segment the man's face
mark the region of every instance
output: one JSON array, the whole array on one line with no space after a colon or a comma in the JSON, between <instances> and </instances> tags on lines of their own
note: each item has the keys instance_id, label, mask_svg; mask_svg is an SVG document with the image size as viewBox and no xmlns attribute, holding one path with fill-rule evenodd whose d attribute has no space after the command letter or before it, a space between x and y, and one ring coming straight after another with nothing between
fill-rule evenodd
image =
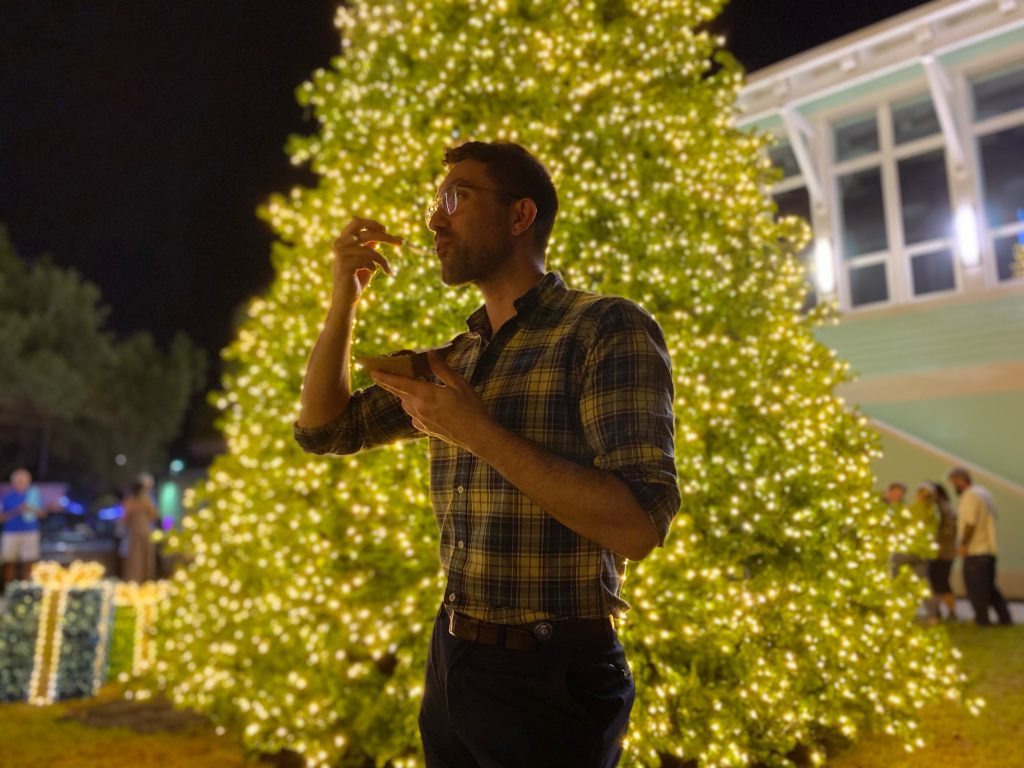
<instances>
[{"instance_id":1,"label":"man's face","mask_svg":"<svg viewBox=\"0 0 1024 768\"><path fill-rule=\"evenodd\" d=\"M486 175L486 165L477 161L465 160L453 166L439 188L439 192L460 181L456 210L450 215L442 203L430 218L429 227L434 233L436 251L441 264L442 280L447 285L458 285L486 280L508 263L514 247L509 228L509 210L507 196L497 193L498 185Z\"/></svg>"},{"instance_id":2,"label":"man's face","mask_svg":"<svg viewBox=\"0 0 1024 768\"><path fill-rule=\"evenodd\" d=\"M23 493L27 491L31 482L31 475L25 471L16 471L11 476L11 484L14 490L19 493Z\"/></svg>"},{"instance_id":3,"label":"man's face","mask_svg":"<svg viewBox=\"0 0 1024 768\"><path fill-rule=\"evenodd\" d=\"M969 485L964 477L955 474L954 476L950 477L950 481L958 494L962 494Z\"/></svg>"}]
</instances>

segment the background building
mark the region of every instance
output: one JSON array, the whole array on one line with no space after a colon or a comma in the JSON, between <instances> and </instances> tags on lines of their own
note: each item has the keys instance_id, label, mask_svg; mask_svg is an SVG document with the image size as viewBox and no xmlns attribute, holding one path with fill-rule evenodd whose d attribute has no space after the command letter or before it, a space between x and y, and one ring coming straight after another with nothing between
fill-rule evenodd
<instances>
[{"instance_id":1,"label":"background building","mask_svg":"<svg viewBox=\"0 0 1024 768\"><path fill-rule=\"evenodd\" d=\"M810 223L815 237L804 253L811 281L809 301L836 300L843 315L839 324L822 330L818 336L852 364L859 377L843 394L870 416L883 436L885 455L876 468L880 481L903 480L912 489L923 479L943 480L950 465L964 465L993 492L1000 512L1000 582L1008 594L1024 599L1024 3L1019 0L938 0L751 74L741 96L744 127L770 133L777 139L770 154L784 175L772 191L781 213L801 216Z\"/></svg>"}]
</instances>

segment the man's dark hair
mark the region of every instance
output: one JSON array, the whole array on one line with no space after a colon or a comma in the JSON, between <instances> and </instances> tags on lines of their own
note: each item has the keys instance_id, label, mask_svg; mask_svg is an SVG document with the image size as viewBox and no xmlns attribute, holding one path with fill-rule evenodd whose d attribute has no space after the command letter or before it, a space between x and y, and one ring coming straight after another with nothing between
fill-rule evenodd
<instances>
[{"instance_id":1,"label":"man's dark hair","mask_svg":"<svg viewBox=\"0 0 1024 768\"><path fill-rule=\"evenodd\" d=\"M889 484L888 489L891 490L895 488L899 488L906 493L907 487L904 483L896 481L898 482L893 482Z\"/></svg>"},{"instance_id":2,"label":"man's dark hair","mask_svg":"<svg viewBox=\"0 0 1024 768\"><path fill-rule=\"evenodd\" d=\"M513 143L491 143L473 141L445 149L444 162L447 168L468 159L485 164L487 174L501 190L518 196L532 198L537 208L537 214L533 225L535 244L542 248L546 247L558 209L557 194L549 173L537 158L520 145Z\"/></svg>"},{"instance_id":3,"label":"man's dark hair","mask_svg":"<svg viewBox=\"0 0 1024 768\"><path fill-rule=\"evenodd\" d=\"M964 480L969 484L972 484L972 479L968 470L962 467L954 467L948 472L947 477L951 479L956 478L960 478Z\"/></svg>"}]
</instances>

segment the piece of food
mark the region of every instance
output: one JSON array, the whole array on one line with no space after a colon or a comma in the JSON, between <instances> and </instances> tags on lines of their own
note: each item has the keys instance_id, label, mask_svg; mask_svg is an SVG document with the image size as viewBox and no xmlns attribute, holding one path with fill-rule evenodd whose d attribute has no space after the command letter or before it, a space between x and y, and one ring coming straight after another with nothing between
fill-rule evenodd
<instances>
[{"instance_id":1,"label":"piece of food","mask_svg":"<svg viewBox=\"0 0 1024 768\"><path fill-rule=\"evenodd\" d=\"M378 371L414 378L427 379L432 373L427 355L427 350L418 351L408 350L402 350L397 352L381 355L357 355L355 359L364 368L369 372ZM451 345L447 344L435 350L445 356L450 350Z\"/></svg>"}]
</instances>

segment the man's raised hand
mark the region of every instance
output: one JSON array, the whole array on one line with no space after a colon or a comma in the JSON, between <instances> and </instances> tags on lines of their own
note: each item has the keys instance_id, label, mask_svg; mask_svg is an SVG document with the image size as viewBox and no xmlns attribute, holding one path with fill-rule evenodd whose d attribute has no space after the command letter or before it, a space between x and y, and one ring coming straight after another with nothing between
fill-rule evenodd
<instances>
[{"instance_id":1,"label":"man's raised hand","mask_svg":"<svg viewBox=\"0 0 1024 768\"><path fill-rule=\"evenodd\" d=\"M343 229L333 244L333 297L350 306L356 304L378 267L387 274L391 274L390 263L373 246L380 243L400 245L404 242L402 238L389 234L381 223L371 219L353 218Z\"/></svg>"}]
</instances>

